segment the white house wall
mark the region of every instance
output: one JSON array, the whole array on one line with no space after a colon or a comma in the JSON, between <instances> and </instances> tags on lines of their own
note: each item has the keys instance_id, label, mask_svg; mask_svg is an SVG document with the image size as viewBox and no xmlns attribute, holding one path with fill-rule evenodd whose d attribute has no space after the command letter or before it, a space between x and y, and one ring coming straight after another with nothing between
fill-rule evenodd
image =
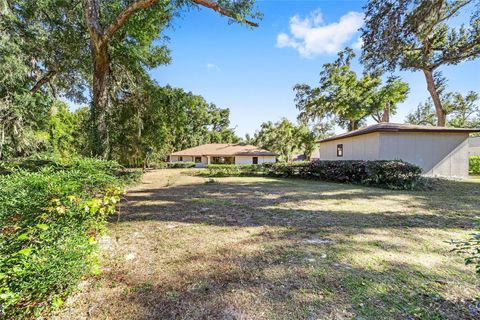
<instances>
[{"instance_id":1,"label":"white house wall","mask_svg":"<svg viewBox=\"0 0 480 320\"><path fill-rule=\"evenodd\" d=\"M415 164L421 167L425 175L464 177L468 176L468 134L463 133L380 133L380 148L379 159L386 160L398 159Z\"/></svg>"},{"instance_id":2,"label":"white house wall","mask_svg":"<svg viewBox=\"0 0 480 320\"><path fill-rule=\"evenodd\" d=\"M246 164L253 164L253 157L251 156L235 156L235 164L243 165ZM276 161L276 157L274 156L258 156L258 164L267 163L273 163Z\"/></svg>"},{"instance_id":3,"label":"white house wall","mask_svg":"<svg viewBox=\"0 0 480 320\"><path fill-rule=\"evenodd\" d=\"M235 156L235 164L253 164L253 157L251 156ZM258 156L258 164L267 163L272 163L276 162L276 157L274 156ZM195 157L191 156L182 156L183 162L194 162ZM202 167L208 163L207 161L208 161L206 156L202 156L202 162L195 165L198 167ZM179 162L179 156L174 155L170 157L170 162ZM211 161L214 156L210 156L210 163Z\"/></svg>"},{"instance_id":4,"label":"white house wall","mask_svg":"<svg viewBox=\"0 0 480 320\"><path fill-rule=\"evenodd\" d=\"M341 139L330 141L320 143L320 160L374 160L378 158L379 148L379 133L372 133L368 134ZM343 144L343 157L337 157L337 144Z\"/></svg>"}]
</instances>

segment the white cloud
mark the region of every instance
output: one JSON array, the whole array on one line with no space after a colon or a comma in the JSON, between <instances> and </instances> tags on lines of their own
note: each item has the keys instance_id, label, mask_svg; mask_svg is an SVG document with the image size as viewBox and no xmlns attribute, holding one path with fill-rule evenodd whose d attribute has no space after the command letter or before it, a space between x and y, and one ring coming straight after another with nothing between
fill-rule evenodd
<instances>
[{"instance_id":1,"label":"white cloud","mask_svg":"<svg viewBox=\"0 0 480 320\"><path fill-rule=\"evenodd\" d=\"M220 68L216 65L212 63L207 63L206 66L208 69L216 69L214 70L220 71Z\"/></svg>"},{"instance_id":2,"label":"white cloud","mask_svg":"<svg viewBox=\"0 0 480 320\"><path fill-rule=\"evenodd\" d=\"M357 12L349 12L341 17L339 21L329 24L325 24L323 17L320 11L313 11L308 18L301 19L299 15L292 16L289 23L291 36L285 33L281 33L277 35L277 41L276 46L280 48L290 47L295 49L304 57L312 57L317 55L326 53L328 54L335 53L342 49L345 44L349 42L363 24L364 14Z\"/></svg>"},{"instance_id":3,"label":"white cloud","mask_svg":"<svg viewBox=\"0 0 480 320\"><path fill-rule=\"evenodd\" d=\"M362 38L360 37L353 43L352 43L351 47L354 49L358 49L358 50L362 48L363 47L363 43L364 43Z\"/></svg>"}]
</instances>

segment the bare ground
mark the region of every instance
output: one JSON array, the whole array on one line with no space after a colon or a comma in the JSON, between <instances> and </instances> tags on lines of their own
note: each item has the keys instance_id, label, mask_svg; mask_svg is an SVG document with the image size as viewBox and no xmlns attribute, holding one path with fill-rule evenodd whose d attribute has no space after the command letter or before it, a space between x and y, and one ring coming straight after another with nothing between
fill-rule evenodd
<instances>
[{"instance_id":1,"label":"bare ground","mask_svg":"<svg viewBox=\"0 0 480 320\"><path fill-rule=\"evenodd\" d=\"M129 190L119 221L111 220L108 235L101 240L103 273L96 278L85 281L56 319L475 319L480 318L480 310L476 300L480 293L473 267L465 267L462 258L451 252L450 239L463 239L474 229L475 218L480 212L480 179L464 182L447 182L440 190L424 192L404 192L312 181L260 178L229 178L209 179L185 174L185 170L159 170L148 172L141 184Z\"/></svg>"}]
</instances>

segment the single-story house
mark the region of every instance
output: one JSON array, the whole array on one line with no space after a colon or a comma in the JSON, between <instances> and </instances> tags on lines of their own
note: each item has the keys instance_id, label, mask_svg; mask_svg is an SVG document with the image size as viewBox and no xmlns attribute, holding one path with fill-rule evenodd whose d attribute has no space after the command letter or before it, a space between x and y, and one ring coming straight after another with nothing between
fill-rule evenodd
<instances>
[{"instance_id":1,"label":"single-story house","mask_svg":"<svg viewBox=\"0 0 480 320\"><path fill-rule=\"evenodd\" d=\"M480 129L425 126L393 123L381 123L324 139L320 141L320 160L401 160L420 166L424 175L454 177L468 177L468 166L469 134L473 132L480 132Z\"/></svg>"},{"instance_id":2,"label":"single-story house","mask_svg":"<svg viewBox=\"0 0 480 320\"><path fill-rule=\"evenodd\" d=\"M202 167L208 164L253 164L272 163L276 162L277 154L273 152L256 147L256 146L244 144L205 144L199 146L179 151L172 153L169 157L169 162L195 162L197 167Z\"/></svg>"},{"instance_id":3,"label":"single-story house","mask_svg":"<svg viewBox=\"0 0 480 320\"><path fill-rule=\"evenodd\" d=\"M469 140L469 156L480 156L480 137L470 137Z\"/></svg>"}]
</instances>

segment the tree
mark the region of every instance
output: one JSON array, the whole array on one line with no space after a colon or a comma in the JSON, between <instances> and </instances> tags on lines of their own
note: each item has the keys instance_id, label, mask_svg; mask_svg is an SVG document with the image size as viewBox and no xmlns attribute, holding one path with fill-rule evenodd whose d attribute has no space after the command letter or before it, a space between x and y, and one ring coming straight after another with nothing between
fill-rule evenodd
<instances>
[{"instance_id":1,"label":"tree","mask_svg":"<svg viewBox=\"0 0 480 320\"><path fill-rule=\"evenodd\" d=\"M458 92L452 93L453 92L443 93L440 95L445 112L447 126L455 127L472 128L480 126L480 113L479 94L473 91L469 91L465 96ZM435 125L437 122L437 118L432 100L429 98L426 102L419 104L415 110L406 116L406 121L407 123L419 125Z\"/></svg>"},{"instance_id":2,"label":"tree","mask_svg":"<svg viewBox=\"0 0 480 320\"><path fill-rule=\"evenodd\" d=\"M363 49L362 60L366 63L368 70L395 70L398 66L401 70L422 71L425 77L428 89L436 111L438 126L446 126L446 112L434 80L434 72L443 65L455 65L464 61L474 59L480 56L480 0L474 0L420 0L404 0L400 1L380 0L371 0L365 8L365 25L362 29ZM462 11L471 12L470 26L453 27L448 23Z\"/></svg>"},{"instance_id":3,"label":"tree","mask_svg":"<svg viewBox=\"0 0 480 320\"><path fill-rule=\"evenodd\" d=\"M150 161L163 160L172 152L208 143L230 143L239 141L230 127L229 113L228 109L218 108L215 104L207 103L203 97L186 92L182 89L169 87L161 87L152 81L148 81L141 86L138 86L132 91L117 101L117 110L109 120L112 124L110 129L112 152L110 156L124 164L133 165L142 165L147 166Z\"/></svg>"},{"instance_id":4,"label":"tree","mask_svg":"<svg viewBox=\"0 0 480 320\"><path fill-rule=\"evenodd\" d=\"M29 88L35 92L50 85L62 93L84 99L82 87L88 82L92 100L92 114L95 130L92 146L96 155L107 157L109 150L109 143L107 114L111 101L123 93L115 89L125 87L125 81L140 75L146 76L146 69L168 62L168 50L159 42L153 41L160 37L161 32L168 24L173 16L178 14L180 9L186 7L206 7L230 18L235 21L252 26L258 25L248 20L259 18L259 14L253 10L254 0L226 0L222 1L204 0L178 0L174 1L144 0L129 1L117 0L82 0L81 3L57 0L32 1L22 0L13 2L7 1L9 14L8 20L2 16L2 24L12 36L23 40L22 51L28 53L30 61L34 62L32 67L37 73L36 82Z\"/></svg>"},{"instance_id":5,"label":"tree","mask_svg":"<svg viewBox=\"0 0 480 320\"><path fill-rule=\"evenodd\" d=\"M284 118L275 123L269 122L262 123L260 130L255 132L255 133L252 139L248 134L244 142L278 153L280 156L280 160L287 162L292 160L294 154L301 152L305 155L307 159L309 158L318 145L318 140L323 137L321 131L322 130L331 130L331 128L322 127L318 126L313 129L304 124L294 125L289 119Z\"/></svg>"},{"instance_id":6,"label":"tree","mask_svg":"<svg viewBox=\"0 0 480 320\"><path fill-rule=\"evenodd\" d=\"M382 81L379 74L365 75L360 77L350 68L352 59L356 56L352 50L348 48L338 54L336 62L325 64L320 74L320 85L316 89L304 84L297 84L294 88L296 94L295 103L300 112L299 119L303 122L312 122L325 119L334 119L338 125L349 130L354 130L364 123L367 117L372 116L376 121L388 120L389 113L395 113L397 103L404 101L408 93L408 85L394 77L389 78L385 86L381 86ZM386 117L380 115L382 111Z\"/></svg>"}]
</instances>

